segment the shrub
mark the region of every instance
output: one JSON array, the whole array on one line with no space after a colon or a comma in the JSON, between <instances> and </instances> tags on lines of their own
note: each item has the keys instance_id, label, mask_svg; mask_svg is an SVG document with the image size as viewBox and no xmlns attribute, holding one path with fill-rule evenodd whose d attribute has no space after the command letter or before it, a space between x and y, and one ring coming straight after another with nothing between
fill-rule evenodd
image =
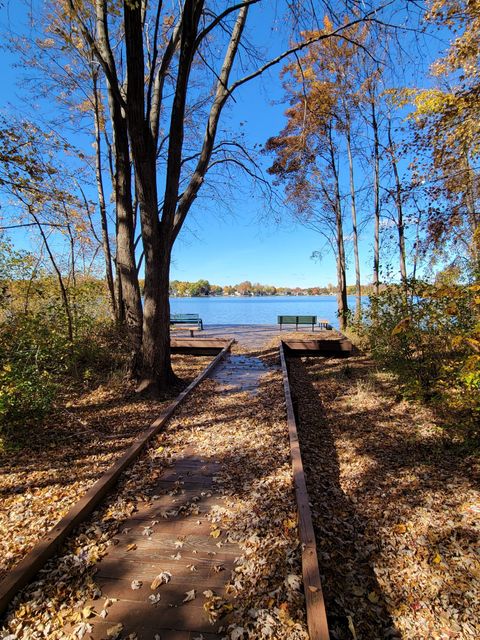
<instances>
[{"instance_id":1,"label":"shrub","mask_svg":"<svg viewBox=\"0 0 480 640\"><path fill-rule=\"evenodd\" d=\"M396 373L404 393L429 402L435 401L444 405L445 409L461 412L468 428L475 428L480 414L480 326L479 321L480 299L480 285L475 284L468 286L450 285L437 286L412 280L408 285L408 295L399 285L391 285L376 297L372 297L364 324L354 328L363 340L367 342L374 357Z\"/></svg>"},{"instance_id":2,"label":"shrub","mask_svg":"<svg viewBox=\"0 0 480 640\"><path fill-rule=\"evenodd\" d=\"M49 412L54 396L56 387L48 373L40 371L36 366L26 365L22 367L6 363L0 371L0 434L10 435L19 428L23 427L25 422L32 423L40 420Z\"/></svg>"}]
</instances>

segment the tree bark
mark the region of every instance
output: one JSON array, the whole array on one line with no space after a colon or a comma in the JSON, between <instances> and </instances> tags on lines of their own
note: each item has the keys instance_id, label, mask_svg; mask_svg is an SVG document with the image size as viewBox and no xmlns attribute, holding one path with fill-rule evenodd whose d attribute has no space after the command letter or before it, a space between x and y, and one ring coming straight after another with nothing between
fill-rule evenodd
<instances>
[{"instance_id":1,"label":"tree bark","mask_svg":"<svg viewBox=\"0 0 480 640\"><path fill-rule=\"evenodd\" d=\"M121 288L121 299L125 321L131 338L132 346L135 352L139 351L141 347L142 337L141 333L143 316L140 291L136 267L135 255L133 216L131 167L129 155L128 135L125 120L118 105L115 101L111 101L112 114L114 155L115 159L115 197L117 228L116 233L116 263L118 284ZM120 310L118 317L123 318Z\"/></svg>"},{"instance_id":2,"label":"tree bark","mask_svg":"<svg viewBox=\"0 0 480 640\"><path fill-rule=\"evenodd\" d=\"M336 236L337 254L337 269L338 291L337 295L338 311L340 323L340 328L343 332L348 326L348 316L349 312L347 294L345 249L344 244L343 227L342 210L340 190L339 176L335 160L335 152L331 128L329 129L329 148L332 172L334 180L335 194L335 201L334 205L335 211Z\"/></svg>"},{"instance_id":3,"label":"tree bark","mask_svg":"<svg viewBox=\"0 0 480 640\"><path fill-rule=\"evenodd\" d=\"M107 6L105 0L95 0L96 26L96 40L92 36L82 22L83 33L104 70L106 78L108 101L112 126L115 171L114 182L117 227L116 232L116 263L118 285L121 286L121 296L123 304L123 311L117 301L119 318L124 317L129 333L134 354L133 374L138 366L138 354L141 348L143 315L140 292L135 260L134 229L134 219L132 201L132 184L130 154L128 131L123 94L123 87L119 84L114 57L110 47L107 16Z\"/></svg>"},{"instance_id":4,"label":"tree bark","mask_svg":"<svg viewBox=\"0 0 480 640\"><path fill-rule=\"evenodd\" d=\"M371 93L371 123L373 132L374 144L374 169L373 173L374 191L374 248L373 271L373 287L375 295L379 296L379 275L380 253L380 199L379 152L379 141L378 126L375 102L376 97L372 88Z\"/></svg>"},{"instance_id":5,"label":"tree bark","mask_svg":"<svg viewBox=\"0 0 480 640\"><path fill-rule=\"evenodd\" d=\"M98 69L92 69L92 77L94 108L94 135L95 157L95 169L97 188L102 234L102 244L105 262L106 278L109 294L110 304L113 316L118 321L120 320L117 309L117 303L115 293L111 251L106 210L103 180L102 165L101 146L100 105L98 91Z\"/></svg>"},{"instance_id":6,"label":"tree bark","mask_svg":"<svg viewBox=\"0 0 480 640\"><path fill-rule=\"evenodd\" d=\"M346 122L346 129L347 149L349 165L349 178L350 188L351 208L352 228L355 270L355 281L356 297L355 316L358 321L361 317L361 280L358 241L358 236L355 187L353 160L351 145L351 125L350 118L347 113Z\"/></svg>"},{"instance_id":7,"label":"tree bark","mask_svg":"<svg viewBox=\"0 0 480 640\"><path fill-rule=\"evenodd\" d=\"M396 227L397 227L400 270L401 281L402 287L406 296L407 290L407 280L406 255L404 221L402 195L402 190L395 152L395 147L392 139L391 130L391 123L389 119L388 124L388 136L390 156L395 182L395 199L397 214Z\"/></svg>"}]
</instances>

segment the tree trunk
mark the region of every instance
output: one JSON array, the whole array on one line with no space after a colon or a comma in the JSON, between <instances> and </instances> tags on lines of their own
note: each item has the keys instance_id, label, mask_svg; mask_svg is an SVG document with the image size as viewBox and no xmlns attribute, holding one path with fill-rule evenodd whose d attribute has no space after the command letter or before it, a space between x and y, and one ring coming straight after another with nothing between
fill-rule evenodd
<instances>
[{"instance_id":1,"label":"tree trunk","mask_svg":"<svg viewBox=\"0 0 480 640\"><path fill-rule=\"evenodd\" d=\"M145 262L145 277L142 358L140 380L137 391L142 393L147 392L157 395L163 393L176 379L171 364L169 320L170 319L169 290L170 253L167 246L159 247L159 252L154 260L146 257Z\"/></svg>"},{"instance_id":2,"label":"tree trunk","mask_svg":"<svg viewBox=\"0 0 480 640\"><path fill-rule=\"evenodd\" d=\"M48 239L38 218L35 214L32 206L28 206L29 212L36 224L38 228L47 252L57 277L58 281L63 305L67 322L67 328L70 345L73 349L74 333L74 328L73 319L70 307L67 290L65 286L61 272L57 264L53 253L48 242Z\"/></svg>"},{"instance_id":3,"label":"tree trunk","mask_svg":"<svg viewBox=\"0 0 480 640\"><path fill-rule=\"evenodd\" d=\"M379 160L379 147L378 124L376 114L374 90L371 90L371 122L374 138L374 171L373 175L374 183L374 248L373 271L373 281L374 295L379 296L379 270L380 258L379 254L380 238L380 191Z\"/></svg>"},{"instance_id":4,"label":"tree trunk","mask_svg":"<svg viewBox=\"0 0 480 640\"><path fill-rule=\"evenodd\" d=\"M404 218L403 213L402 190L395 153L395 149L391 134L391 123L389 119L388 124L388 135L390 155L395 182L395 200L397 211L397 219L396 224L397 228L401 281L402 287L406 296L407 286L406 251L405 244Z\"/></svg>"},{"instance_id":5,"label":"tree trunk","mask_svg":"<svg viewBox=\"0 0 480 640\"><path fill-rule=\"evenodd\" d=\"M92 73L93 94L94 102L94 131L95 135L94 139L95 153L95 169L102 234L102 243L105 262L106 278L112 314L117 321L119 320L115 293L111 250L108 229L102 172L100 112L98 90L98 70L93 68Z\"/></svg>"},{"instance_id":6,"label":"tree trunk","mask_svg":"<svg viewBox=\"0 0 480 640\"><path fill-rule=\"evenodd\" d=\"M464 154L466 166L466 189L465 198L467 210L467 219L471 234L471 239L469 248L476 278L480 277L480 228L479 224L480 214L476 208L477 195L476 194L476 184L475 175L469 157L468 150L464 148Z\"/></svg>"},{"instance_id":7,"label":"tree trunk","mask_svg":"<svg viewBox=\"0 0 480 640\"><path fill-rule=\"evenodd\" d=\"M117 226L116 231L116 258L117 280L122 290L123 312L117 302L119 317L124 317L130 336L134 355L138 354L141 348L142 334L142 320L143 314L135 258L131 166L127 123L122 96L122 89L119 85L115 63L109 40L107 17L107 3L103 0L99 0L95 3L96 25L96 55L106 74L107 93L113 136L113 147L115 166L114 184ZM93 40L84 27L87 42L92 44Z\"/></svg>"},{"instance_id":8,"label":"tree trunk","mask_svg":"<svg viewBox=\"0 0 480 640\"><path fill-rule=\"evenodd\" d=\"M342 210L339 177L335 159L335 152L331 128L329 129L329 148L331 164L335 188L335 200L334 205L335 213L337 256L337 270L338 290L337 297L340 328L342 331L346 329L348 324L348 315L349 311L348 307L346 277L346 266L344 242L343 229Z\"/></svg>"},{"instance_id":9,"label":"tree trunk","mask_svg":"<svg viewBox=\"0 0 480 640\"><path fill-rule=\"evenodd\" d=\"M356 215L356 200L354 176L353 160L351 146L351 126L350 119L347 115L346 138L347 136L347 148L349 164L349 174L351 205L352 229L355 267L355 284L356 296L355 317L357 321L361 319L361 283L360 266L358 244L357 213Z\"/></svg>"},{"instance_id":10,"label":"tree trunk","mask_svg":"<svg viewBox=\"0 0 480 640\"><path fill-rule=\"evenodd\" d=\"M156 149L154 136L145 115L144 79L145 75L141 6L124 3L125 42L127 58L128 89L127 99L128 125L136 178L136 190L140 211L145 267L144 308L139 392L162 393L175 379L171 365L169 326L169 266L174 237L172 232L179 191L187 89L195 48L199 22L203 7L203 0L186 0L183 8L180 49L175 94L172 107L165 192L161 223L158 216L158 205L156 171Z\"/></svg>"},{"instance_id":11,"label":"tree trunk","mask_svg":"<svg viewBox=\"0 0 480 640\"><path fill-rule=\"evenodd\" d=\"M130 335L134 351L138 353L141 347L142 337L142 310L140 290L137 273L135 259L132 194L131 163L130 165L128 138L126 123L120 108L114 100L110 100L112 112L112 120L114 135L115 181L115 196L117 225L116 234L116 263L118 283L121 287L121 296L123 304L123 312L119 309L118 316L121 320L123 313Z\"/></svg>"}]
</instances>

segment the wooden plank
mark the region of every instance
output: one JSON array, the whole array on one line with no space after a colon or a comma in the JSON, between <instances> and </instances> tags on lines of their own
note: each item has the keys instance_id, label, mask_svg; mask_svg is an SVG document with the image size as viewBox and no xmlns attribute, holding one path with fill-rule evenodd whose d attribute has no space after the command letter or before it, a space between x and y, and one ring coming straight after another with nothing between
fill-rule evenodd
<instances>
[{"instance_id":1,"label":"wooden plank","mask_svg":"<svg viewBox=\"0 0 480 640\"><path fill-rule=\"evenodd\" d=\"M307 623L310 640L329 640L329 633L324 600L321 584L315 538L305 479L296 423L291 395L284 349L281 341L280 346L280 355L284 387L294 482L298 509L298 523L299 535L302 548L302 569L307 615Z\"/></svg>"},{"instance_id":2,"label":"wooden plank","mask_svg":"<svg viewBox=\"0 0 480 640\"><path fill-rule=\"evenodd\" d=\"M206 355L215 355L221 351L228 342L226 339L204 338L178 338L176 337L171 339L171 350L172 354Z\"/></svg>"},{"instance_id":3,"label":"wooden plank","mask_svg":"<svg viewBox=\"0 0 480 640\"><path fill-rule=\"evenodd\" d=\"M161 428L190 393L210 374L231 348L234 340L224 343L223 349L212 361L172 403L168 405L146 431L140 434L124 455L119 458L114 464L85 494L69 511L7 575L5 579L0 583L0 615L4 612L12 598L25 586L29 583L46 561L53 556L58 547L72 530L90 514L98 505L118 479L123 470L135 460L148 442Z\"/></svg>"},{"instance_id":4,"label":"wooden plank","mask_svg":"<svg viewBox=\"0 0 480 640\"><path fill-rule=\"evenodd\" d=\"M330 340L323 339L317 340L290 340L284 341L284 349L289 356L308 356L343 357L351 355L353 347L351 341L345 338Z\"/></svg>"},{"instance_id":5,"label":"wooden plank","mask_svg":"<svg viewBox=\"0 0 480 640\"><path fill-rule=\"evenodd\" d=\"M233 341L223 338L195 338L193 339L187 338L176 337L171 340L171 347L179 346L194 347L202 346L206 346L219 349L219 351L232 342Z\"/></svg>"}]
</instances>

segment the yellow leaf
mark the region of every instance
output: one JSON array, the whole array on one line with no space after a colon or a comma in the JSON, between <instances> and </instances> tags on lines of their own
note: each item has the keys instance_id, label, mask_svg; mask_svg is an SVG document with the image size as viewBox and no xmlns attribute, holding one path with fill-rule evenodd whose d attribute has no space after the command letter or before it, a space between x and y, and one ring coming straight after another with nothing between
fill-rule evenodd
<instances>
[{"instance_id":1,"label":"yellow leaf","mask_svg":"<svg viewBox=\"0 0 480 640\"><path fill-rule=\"evenodd\" d=\"M122 623L118 623L107 630L107 637L113 640L116 640L119 636L123 629L123 625Z\"/></svg>"},{"instance_id":2,"label":"yellow leaf","mask_svg":"<svg viewBox=\"0 0 480 640\"><path fill-rule=\"evenodd\" d=\"M432 561L433 563L438 564L442 561L442 557L440 556L438 552L437 552Z\"/></svg>"},{"instance_id":3,"label":"yellow leaf","mask_svg":"<svg viewBox=\"0 0 480 640\"><path fill-rule=\"evenodd\" d=\"M221 534L221 530L217 529L215 529L209 534L214 538L218 538Z\"/></svg>"},{"instance_id":4,"label":"yellow leaf","mask_svg":"<svg viewBox=\"0 0 480 640\"><path fill-rule=\"evenodd\" d=\"M351 616L347 616L348 621L348 625L349 629L352 634L353 640L357 640L357 638L356 631L354 626L352 617Z\"/></svg>"},{"instance_id":5,"label":"yellow leaf","mask_svg":"<svg viewBox=\"0 0 480 640\"><path fill-rule=\"evenodd\" d=\"M92 616L94 612L93 609L93 607L87 606L82 610L82 614L83 618L88 618Z\"/></svg>"},{"instance_id":6,"label":"yellow leaf","mask_svg":"<svg viewBox=\"0 0 480 640\"><path fill-rule=\"evenodd\" d=\"M398 534L405 533L407 529L407 528L404 524L398 524L393 527L395 533L400 533Z\"/></svg>"},{"instance_id":7,"label":"yellow leaf","mask_svg":"<svg viewBox=\"0 0 480 640\"><path fill-rule=\"evenodd\" d=\"M401 319L393 329L391 333L392 336L396 335L401 333L407 329L411 321L411 317L408 317Z\"/></svg>"},{"instance_id":8,"label":"yellow leaf","mask_svg":"<svg viewBox=\"0 0 480 640\"><path fill-rule=\"evenodd\" d=\"M296 528L297 525L296 520L292 519L285 519L283 522L284 526L288 529L292 529Z\"/></svg>"}]
</instances>

